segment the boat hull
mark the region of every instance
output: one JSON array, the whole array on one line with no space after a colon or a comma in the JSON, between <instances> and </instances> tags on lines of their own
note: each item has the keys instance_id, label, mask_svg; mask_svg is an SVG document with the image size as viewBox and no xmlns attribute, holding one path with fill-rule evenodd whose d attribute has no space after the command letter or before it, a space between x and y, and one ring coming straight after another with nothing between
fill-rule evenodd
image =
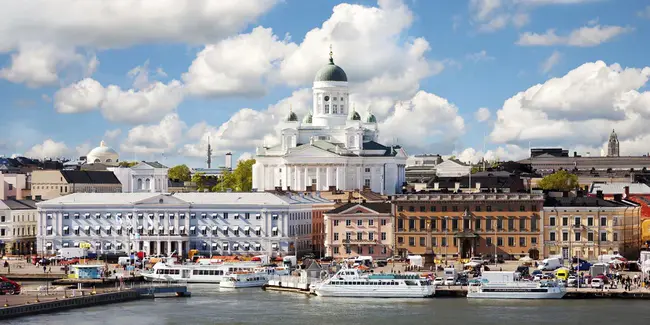
<instances>
[{"instance_id":1,"label":"boat hull","mask_svg":"<svg viewBox=\"0 0 650 325\"><path fill-rule=\"evenodd\" d=\"M472 299L559 299L563 298L567 291L559 291L543 292L486 292L478 291L474 292L470 291L467 295L467 298Z\"/></svg>"},{"instance_id":2,"label":"boat hull","mask_svg":"<svg viewBox=\"0 0 650 325\"><path fill-rule=\"evenodd\" d=\"M424 298L432 296L435 294L435 289L433 286L429 287L399 288L400 286L385 288L388 286L379 286L375 287L371 286L364 286L360 288L359 286L352 286L348 287L342 286L322 286L313 290L317 296L326 297L343 297L366 298Z\"/></svg>"},{"instance_id":3,"label":"boat hull","mask_svg":"<svg viewBox=\"0 0 650 325\"><path fill-rule=\"evenodd\" d=\"M225 288L243 288L256 287L260 287L264 286L267 282L268 281L251 281L239 282L227 281L223 281L220 283L220 287Z\"/></svg>"}]
</instances>

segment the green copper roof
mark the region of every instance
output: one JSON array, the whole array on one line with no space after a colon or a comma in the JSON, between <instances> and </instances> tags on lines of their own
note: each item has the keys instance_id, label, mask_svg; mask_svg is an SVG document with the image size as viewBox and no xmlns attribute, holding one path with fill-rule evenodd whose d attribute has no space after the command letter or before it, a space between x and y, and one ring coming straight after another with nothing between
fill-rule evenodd
<instances>
[{"instance_id":1,"label":"green copper roof","mask_svg":"<svg viewBox=\"0 0 650 325\"><path fill-rule=\"evenodd\" d=\"M376 118L372 113L369 113L369 114L366 121L368 123L377 123Z\"/></svg>"},{"instance_id":2,"label":"green copper roof","mask_svg":"<svg viewBox=\"0 0 650 325\"><path fill-rule=\"evenodd\" d=\"M349 119L352 120L360 121L361 119L361 117L359 113L354 110L349 114Z\"/></svg>"},{"instance_id":3,"label":"green copper roof","mask_svg":"<svg viewBox=\"0 0 650 325\"><path fill-rule=\"evenodd\" d=\"M333 60L334 59L330 58L330 62L319 70L316 74L314 81L339 81L346 82L348 81L347 76L344 70L338 66L334 64Z\"/></svg>"},{"instance_id":4,"label":"green copper roof","mask_svg":"<svg viewBox=\"0 0 650 325\"><path fill-rule=\"evenodd\" d=\"M298 120L298 118L296 114L295 114L292 110L287 118L287 121L292 122L297 122Z\"/></svg>"},{"instance_id":5,"label":"green copper roof","mask_svg":"<svg viewBox=\"0 0 650 325\"><path fill-rule=\"evenodd\" d=\"M303 122L304 123L306 123L311 124L312 122L312 115L313 114L309 113L304 117Z\"/></svg>"}]
</instances>

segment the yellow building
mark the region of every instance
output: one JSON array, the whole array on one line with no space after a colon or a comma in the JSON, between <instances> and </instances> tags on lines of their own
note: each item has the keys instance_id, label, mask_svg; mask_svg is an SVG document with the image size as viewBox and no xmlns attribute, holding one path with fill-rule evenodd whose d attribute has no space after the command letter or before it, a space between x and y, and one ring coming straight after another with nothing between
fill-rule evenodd
<instances>
[{"instance_id":1,"label":"yellow building","mask_svg":"<svg viewBox=\"0 0 650 325\"><path fill-rule=\"evenodd\" d=\"M88 171L66 170L39 170L32 173L32 195L35 200L49 200L64 195L74 193L118 193L122 192L122 185L113 172L109 171Z\"/></svg>"},{"instance_id":2,"label":"yellow building","mask_svg":"<svg viewBox=\"0 0 650 325\"><path fill-rule=\"evenodd\" d=\"M640 223L640 205L632 201L624 200L618 194L614 201L596 197L546 197L542 214L543 222L543 256L560 255L566 257L577 257L592 260L603 254L620 254L628 258L634 259L638 257L641 242Z\"/></svg>"}]
</instances>

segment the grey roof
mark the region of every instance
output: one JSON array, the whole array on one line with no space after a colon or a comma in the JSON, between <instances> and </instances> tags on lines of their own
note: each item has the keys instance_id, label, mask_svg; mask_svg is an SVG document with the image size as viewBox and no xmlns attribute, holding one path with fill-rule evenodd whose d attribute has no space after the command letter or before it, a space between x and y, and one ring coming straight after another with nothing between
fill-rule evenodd
<instances>
[{"instance_id":1,"label":"grey roof","mask_svg":"<svg viewBox=\"0 0 650 325\"><path fill-rule=\"evenodd\" d=\"M62 175L65 179L68 184L121 184L113 172L109 171L87 171L65 170L60 171Z\"/></svg>"},{"instance_id":2,"label":"grey roof","mask_svg":"<svg viewBox=\"0 0 650 325\"><path fill-rule=\"evenodd\" d=\"M629 187L629 194L650 194L650 186L642 183L633 183L615 182L613 183L594 183L590 189L590 193L596 194L599 189L605 194L623 194L625 186Z\"/></svg>"},{"instance_id":3,"label":"grey roof","mask_svg":"<svg viewBox=\"0 0 650 325\"><path fill-rule=\"evenodd\" d=\"M310 144L304 144L297 146L299 147L312 145L313 146L329 152L331 152L343 156L397 156L397 150L401 147L397 146L392 147L396 150L391 150L391 147L385 146L373 141L365 142L363 144L363 150L383 150L383 153L379 154L363 154L359 155L348 151L343 144L339 143L335 143L323 140L317 140ZM339 151L338 153L336 147L339 147Z\"/></svg>"},{"instance_id":4,"label":"grey roof","mask_svg":"<svg viewBox=\"0 0 650 325\"><path fill-rule=\"evenodd\" d=\"M163 165L160 163L156 161L152 162L144 161L141 162L145 164L146 164L154 168L168 168L167 166Z\"/></svg>"},{"instance_id":5,"label":"grey roof","mask_svg":"<svg viewBox=\"0 0 650 325\"><path fill-rule=\"evenodd\" d=\"M347 203L325 213L330 214L337 214L356 206L361 206L380 213L391 213L391 203L370 203L366 202L364 203L360 203L350 202L352 203Z\"/></svg>"},{"instance_id":6,"label":"grey roof","mask_svg":"<svg viewBox=\"0 0 650 325\"><path fill-rule=\"evenodd\" d=\"M338 66L334 64L333 59L334 58L330 58L330 62L319 70L316 74L314 81L333 81L346 82L348 81L347 76L344 70Z\"/></svg>"},{"instance_id":7,"label":"grey roof","mask_svg":"<svg viewBox=\"0 0 650 325\"><path fill-rule=\"evenodd\" d=\"M608 200L602 199L595 197L550 197L550 196L545 199L544 203L544 207L621 207L638 205L633 202L629 201L623 201Z\"/></svg>"},{"instance_id":8,"label":"grey roof","mask_svg":"<svg viewBox=\"0 0 650 325\"><path fill-rule=\"evenodd\" d=\"M2 200L2 204L3 202L9 209L14 210L29 210L36 209L36 202L31 200L22 200L8 199L6 200Z\"/></svg>"}]
</instances>

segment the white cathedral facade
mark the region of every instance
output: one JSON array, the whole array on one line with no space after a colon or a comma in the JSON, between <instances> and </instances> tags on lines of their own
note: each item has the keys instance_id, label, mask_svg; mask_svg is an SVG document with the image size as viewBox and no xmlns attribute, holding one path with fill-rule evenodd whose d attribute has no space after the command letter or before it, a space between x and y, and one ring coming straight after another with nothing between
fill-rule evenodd
<instances>
[{"instance_id":1,"label":"white cathedral facade","mask_svg":"<svg viewBox=\"0 0 650 325\"><path fill-rule=\"evenodd\" d=\"M386 146L377 142L379 132L375 116L368 111L365 120L350 104L347 76L343 69L334 64L331 51L329 63L317 72L313 85L313 104L312 111L300 121L292 110L286 120L286 127L281 130L281 143L271 147L264 146L256 149L256 162L253 168L253 188L260 191L277 189L301 191L354 190L370 189L374 192L388 195L401 192L402 185L405 181L405 168L407 155L404 149L399 146Z\"/></svg>"}]
</instances>

